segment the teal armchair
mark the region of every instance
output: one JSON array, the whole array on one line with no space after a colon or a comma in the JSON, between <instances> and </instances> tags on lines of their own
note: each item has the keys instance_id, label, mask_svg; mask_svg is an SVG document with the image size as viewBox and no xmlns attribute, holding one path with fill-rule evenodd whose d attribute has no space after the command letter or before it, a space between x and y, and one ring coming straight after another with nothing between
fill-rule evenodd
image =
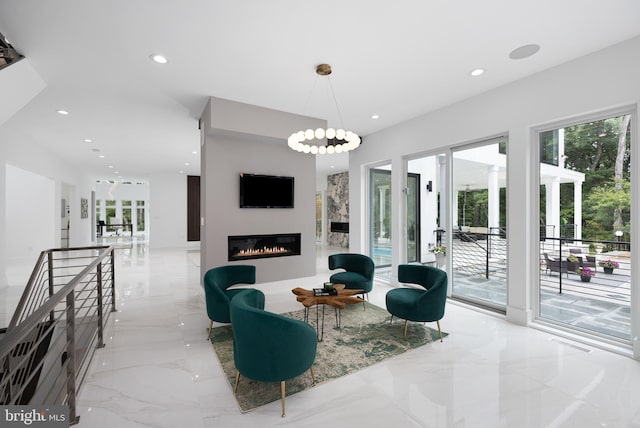
<instances>
[{"instance_id":1,"label":"teal armchair","mask_svg":"<svg viewBox=\"0 0 640 428\"><path fill-rule=\"evenodd\" d=\"M235 295L245 289L239 288L229 290L228 288L234 285L241 284L255 284L256 278L256 268L252 265L226 265L208 270L204 277L204 288L207 313L211 322L207 339L209 339L211 330L214 321L224 323L230 323L230 315L229 306L230 302Z\"/></svg>"},{"instance_id":2,"label":"teal armchair","mask_svg":"<svg viewBox=\"0 0 640 428\"><path fill-rule=\"evenodd\" d=\"M404 335L406 339L408 321L427 322L436 321L442 343L442 333L439 320L444 317L448 281L446 272L437 268L429 266L404 264L398 266L398 280L402 283L418 284L425 289L411 288L407 287L394 289L387 292L386 297L386 303L387 309L392 316L390 321L395 316L405 320Z\"/></svg>"},{"instance_id":3,"label":"teal armchair","mask_svg":"<svg viewBox=\"0 0 640 428\"><path fill-rule=\"evenodd\" d=\"M340 283L345 284L346 289L363 289L363 296L372 290L375 267L373 260L366 255L351 253L341 253L330 255L328 259L329 270L344 269L345 271L336 273L331 275L329 281L336 284Z\"/></svg>"},{"instance_id":4,"label":"teal armchair","mask_svg":"<svg viewBox=\"0 0 640 428\"><path fill-rule=\"evenodd\" d=\"M260 298L255 296L253 292L259 290L244 290L233 298L230 305L232 330L234 339L234 360L237 371L234 393L237 391L241 375L258 382L280 382L282 406L282 416L285 417L285 398L286 380L291 379L310 369L312 382L315 383L312 365L316 356L317 339L315 329L307 323L263 310L260 306Z\"/></svg>"}]
</instances>

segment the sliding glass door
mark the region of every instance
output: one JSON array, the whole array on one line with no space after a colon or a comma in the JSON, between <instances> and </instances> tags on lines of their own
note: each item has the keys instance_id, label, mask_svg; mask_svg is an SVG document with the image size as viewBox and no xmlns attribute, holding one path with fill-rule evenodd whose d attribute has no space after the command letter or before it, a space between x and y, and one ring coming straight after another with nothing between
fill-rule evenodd
<instances>
[{"instance_id":1,"label":"sliding glass door","mask_svg":"<svg viewBox=\"0 0 640 428\"><path fill-rule=\"evenodd\" d=\"M452 155L452 179L453 185L451 207L453 232L450 236L450 246L452 265L450 271L453 297L486 307L506 311L507 295L506 273L507 269L506 207L506 138L499 138L453 150Z\"/></svg>"},{"instance_id":2,"label":"sliding glass door","mask_svg":"<svg viewBox=\"0 0 640 428\"><path fill-rule=\"evenodd\" d=\"M391 165L372 169L370 169L370 193L369 198L370 204L369 208L370 216L370 246L369 253L373 259L377 269L382 268L390 268L392 259L391 234L391 221L392 217L391 200Z\"/></svg>"},{"instance_id":3,"label":"sliding glass door","mask_svg":"<svg viewBox=\"0 0 640 428\"><path fill-rule=\"evenodd\" d=\"M538 311L538 318L573 330L603 336L616 341L631 342L632 292L631 262L632 258L631 231L631 196L632 192L631 163L631 112L619 112L538 131L539 157L539 215L540 221Z\"/></svg>"}]
</instances>

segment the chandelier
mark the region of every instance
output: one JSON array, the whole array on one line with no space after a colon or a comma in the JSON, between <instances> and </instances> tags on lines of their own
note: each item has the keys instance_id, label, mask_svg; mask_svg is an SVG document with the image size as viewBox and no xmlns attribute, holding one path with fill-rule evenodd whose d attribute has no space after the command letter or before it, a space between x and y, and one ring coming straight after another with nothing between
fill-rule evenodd
<instances>
[{"instance_id":1,"label":"chandelier","mask_svg":"<svg viewBox=\"0 0 640 428\"><path fill-rule=\"evenodd\" d=\"M345 153L355 149L360 145L361 139L356 133L342 129L326 128L328 129L319 128L314 129L301 130L293 133L288 139L288 144L291 149L304 153L319 154ZM316 73L321 76L327 76L332 97L342 126L342 117L339 110L331 82L328 76L333 72L329 64L321 64L316 67ZM317 145L314 140L323 140L326 139L326 145Z\"/></svg>"}]
</instances>

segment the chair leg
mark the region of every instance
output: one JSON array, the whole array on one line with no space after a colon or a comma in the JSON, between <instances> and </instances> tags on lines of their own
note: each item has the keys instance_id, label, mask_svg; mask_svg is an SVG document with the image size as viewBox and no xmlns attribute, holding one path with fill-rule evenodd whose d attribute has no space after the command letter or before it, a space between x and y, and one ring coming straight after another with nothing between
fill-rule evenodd
<instances>
[{"instance_id":1,"label":"chair leg","mask_svg":"<svg viewBox=\"0 0 640 428\"><path fill-rule=\"evenodd\" d=\"M285 381L281 381L281 392L282 410L282 417L286 416L285 415Z\"/></svg>"},{"instance_id":2,"label":"chair leg","mask_svg":"<svg viewBox=\"0 0 640 428\"><path fill-rule=\"evenodd\" d=\"M312 385L315 386L316 382L314 374L313 368L311 365L310 369L310 373L312 378Z\"/></svg>"},{"instance_id":3,"label":"chair leg","mask_svg":"<svg viewBox=\"0 0 640 428\"><path fill-rule=\"evenodd\" d=\"M391 315L390 324L392 324L394 315L393 314Z\"/></svg>"},{"instance_id":4,"label":"chair leg","mask_svg":"<svg viewBox=\"0 0 640 428\"><path fill-rule=\"evenodd\" d=\"M440 337L440 341L443 342L443 337L442 332L440 326L439 320L437 320L438 332L439 330Z\"/></svg>"},{"instance_id":5,"label":"chair leg","mask_svg":"<svg viewBox=\"0 0 640 428\"><path fill-rule=\"evenodd\" d=\"M404 333L404 339L406 339L407 335L408 320L405 320Z\"/></svg>"},{"instance_id":6,"label":"chair leg","mask_svg":"<svg viewBox=\"0 0 640 428\"><path fill-rule=\"evenodd\" d=\"M240 373L238 370L236 377L234 388L234 396L237 392L237 390L239 383L240 377Z\"/></svg>"},{"instance_id":7,"label":"chair leg","mask_svg":"<svg viewBox=\"0 0 640 428\"><path fill-rule=\"evenodd\" d=\"M207 341L208 340L210 340L212 328L213 326L213 320L211 320L210 325L208 331Z\"/></svg>"}]
</instances>

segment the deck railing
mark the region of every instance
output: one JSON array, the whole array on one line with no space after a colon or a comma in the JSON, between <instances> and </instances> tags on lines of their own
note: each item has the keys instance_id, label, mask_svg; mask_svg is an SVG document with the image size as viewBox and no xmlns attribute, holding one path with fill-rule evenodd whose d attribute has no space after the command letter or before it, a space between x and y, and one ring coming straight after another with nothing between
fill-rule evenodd
<instances>
[{"instance_id":1,"label":"deck railing","mask_svg":"<svg viewBox=\"0 0 640 428\"><path fill-rule=\"evenodd\" d=\"M453 267L456 271L474 275L480 275L487 279L494 277L506 278L507 257L506 238L505 240L506 231L497 228L489 233L475 233L458 231L453 234Z\"/></svg>"},{"instance_id":2,"label":"deck railing","mask_svg":"<svg viewBox=\"0 0 640 428\"><path fill-rule=\"evenodd\" d=\"M631 269L629 248L631 243L625 241L581 240L569 240L562 238L548 238L540 243L540 251L541 287L561 294L565 292L575 293L612 302L630 303L630 273ZM583 280L578 272L581 266L589 268L593 274L589 280ZM611 272L606 272L601 262L611 260L619 265ZM573 255L580 259L577 263L567 259ZM547 260L553 261L551 267ZM598 247L594 252L593 247Z\"/></svg>"}]
</instances>

